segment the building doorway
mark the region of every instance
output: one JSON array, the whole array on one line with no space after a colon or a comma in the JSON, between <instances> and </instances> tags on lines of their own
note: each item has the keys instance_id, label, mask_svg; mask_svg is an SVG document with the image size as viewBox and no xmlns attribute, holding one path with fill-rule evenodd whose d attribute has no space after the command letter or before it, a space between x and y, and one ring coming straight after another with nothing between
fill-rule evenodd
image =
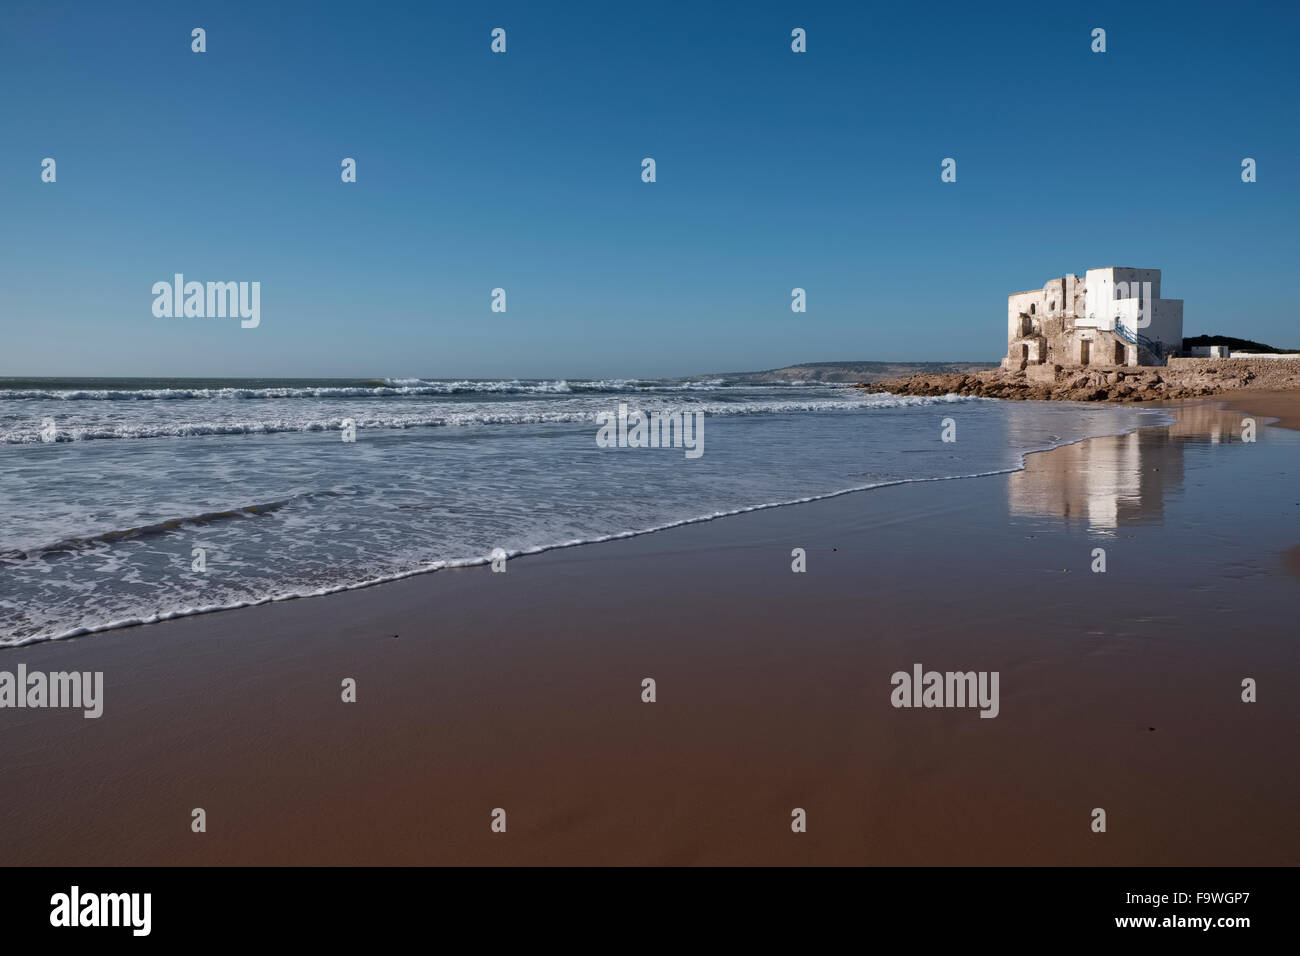
<instances>
[{"instance_id":1,"label":"building doorway","mask_svg":"<svg viewBox=\"0 0 1300 956\"><path fill-rule=\"evenodd\" d=\"M1090 365L1090 350L1091 342L1086 340L1080 342L1080 365Z\"/></svg>"}]
</instances>

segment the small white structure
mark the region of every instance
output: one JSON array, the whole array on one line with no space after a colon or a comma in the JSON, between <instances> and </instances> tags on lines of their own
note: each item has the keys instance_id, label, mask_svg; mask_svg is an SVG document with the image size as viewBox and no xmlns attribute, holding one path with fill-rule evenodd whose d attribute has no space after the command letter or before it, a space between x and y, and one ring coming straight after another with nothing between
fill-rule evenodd
<instances>
[{"instance_id":1,"label":"small white structure","mask_svg":"<svg viewBox=\"0 0 1300 956\"><path fill-rule=\"evenodd\" d=\"M1161 270L1118 267L1088 269L1082 282L1075 274L1051 280L1042 288L1008 296L1008 352L1001 365L1005 370L1023 369L1032 365L1162 365L1181 350L1183 335L1183 301L1160 298Z\"/></svg>"}]
</instances>

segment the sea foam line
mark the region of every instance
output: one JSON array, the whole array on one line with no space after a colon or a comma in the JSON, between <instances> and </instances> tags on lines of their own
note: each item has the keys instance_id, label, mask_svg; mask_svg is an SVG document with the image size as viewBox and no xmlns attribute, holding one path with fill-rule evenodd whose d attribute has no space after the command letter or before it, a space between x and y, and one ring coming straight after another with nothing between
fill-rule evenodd
<instances>
[{"instance_id":1,"label":"sea foam line","mask_svg":"<svg viewBox=\"0 0 1300 956\"><path fill-rule=\"evenodd\" d=\"M84 425L62 424L57 427L55 442L67 442L275 434L340 430L344 417L351 417L358 430L515 425L593 423L598 409L546 411L527 410L501 411L480 409L466 412L443 411L436 414L376 417L346 416L327 419L271 419L263 421L183 422L153 424L124 423ZM690 406L714 417L895 408L937 404L997 401L973 396L893 396L886 392L851 400L836 400L705 402ZM44 444L40 429L35 424L0 432L0 444ZM647 411L656 407L647 402Z\"/></svg>"},{"instance_id":2,"label":"sea foam line","mask_svg":"<svg viewBox=\"0 0 1300 956\"><path fill-rule=\"evenodd\" d=\"M651 392L714 391L728 387L723 380L674 383L653 382L638 380L547 381L515 380L472 380L444 381L417 379L386 379L383 384L346 386L272 387L165 388L161 389L0 389L0 400L121 401L240 400L310 398L370 398L472 394L562 394L641 391ZM752 385L745 388L784 388L779 385Z\"/></svg>"},{"instance_id":3,"label":"sea foam line","mask_svg":"<svg viewBox=\"0 0 1300 956\"><path fill-rule=\"evenodd\" d=\"M1131 428L1085 436L1069 441L1061 441L1019 453L1020 463L1014 467L960 475L900 479L855 486L826 493L720 511L708 515L692 517L645 528L506 551L507 559L544 553L550 551L631 538L738 515L824 500L881 488L923 483L961 480L1009 474L1024 470L1029 455L1081 443L1096 438L1126 435L1147 427L1166 427L1176 422L1176 417L1168 412L1158 412L1154 422L1134 424ZM475 567L490 564L493 558L489 555L462 559L452 559L430 562L422 567L347 583L297 591L286 591L253 600L172 610L152 615L122 619L102 624L75 628L56 634L34 635L12 642L0 641L0 647L17 647L49 641L61 640L130 627L199 615L362 589L451 568Z\"/></svg>"}]
</instances>

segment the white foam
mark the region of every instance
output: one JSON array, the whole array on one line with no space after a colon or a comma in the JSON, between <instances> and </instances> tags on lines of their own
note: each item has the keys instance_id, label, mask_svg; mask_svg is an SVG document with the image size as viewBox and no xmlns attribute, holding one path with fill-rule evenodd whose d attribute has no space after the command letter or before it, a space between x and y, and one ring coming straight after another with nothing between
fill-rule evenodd
<instances>
[{"instance_id":1,"label":"white foam","mask_svg":"<svg viewBox=\"0 0 1300 956\"><path fill-rule=\"evenodd\" d=\"M535 555L550 551L637 537L684 526L709 522L727 517L834 498L880 488L994 476L1023 470L1028 455L1082 442L1095 437L1127 434L1144 427L1158 427L1174 423L1174 415L1162 412L1151 415L1154 420L1114 432L1102 432L1065 441L1052 436L1043 447L1020 451L1017 466L955 475L904 478L856 485L833 491L723 510L640 528L507 550L507 558ZM479 566L491 563L491 554L467 558L431 561L418 568L320 587L279 591L257 599L170 609L153 614L128 617L93 625L75 627L56 633L36 634L9 640L0 640L0 646L15 647L47 641L66 639L133 626L216 612L361 589L450 568Z\"/></svg>"},{"instance_id":2,"label":"white foam","mask_svg":"<svg viewBox=\"0 0 1300 956\"><path fill-rule=\"evenodd\" d=\"M584 381L478 380L430 380L415 378L391 378L376 386L242 387L134 389L0 389L0 400L114 401L241 400L306 398L373 398L470 394L572 394L578 392L626 392L630 391L669 392L712 391L726 386L723 380L671 383L616 379ZM784 386L745 386L751 388Z\"/></svg>"},{"instance_id":3,"label":"white foam","mask_svg":"<svg viewBox=\"0 0 1300 956\"><path fill-rule=\"evenodd\" d=\"M577 423L594 423L596 414L609 408L590 397L586 405L578 406L529 403L427 406L433 410L392 414L366 414L349 410L331 418L278 416L247 420L161 421L151 415L144 421L84 424L68 421L57 421L57 442L270 434L340 430L344 418L350 418L360 430ZM938 396L895 396L885 392L844 399L772 399L737 402L695 401L688 404L669 404L660 398L627 405L648 411L666 407L676 410L702 411L707 416L775 415L808 412L854 411L964 402L984 402L996 400L954 395ZM38 419L0 431L0 444L35 444L43 442Z\"/></svg>"}]
</instances>

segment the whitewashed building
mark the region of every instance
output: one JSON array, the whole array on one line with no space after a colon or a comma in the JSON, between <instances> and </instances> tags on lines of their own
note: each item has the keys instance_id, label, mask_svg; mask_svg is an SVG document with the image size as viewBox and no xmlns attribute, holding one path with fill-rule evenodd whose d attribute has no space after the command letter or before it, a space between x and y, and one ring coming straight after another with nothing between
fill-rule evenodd
<instances>
[{"instance_id":1,"label":"whitewashed building","mask_svg":"<svg viewBox=\"0 0 1300 956\"><path fill-rule=\"evenodd\" d=\"M1012 294L1008 297L1008 351L1001 367L1015 371L1037 365L1079 366L1084 365L1122 366L1161 365L1181 350L1183 337L1183 301L1160 298L1161 270L1109 267L1087 270L1083 281L1073 274L1047 282L1043 288Z\"/></svg>"}]
</instances>

